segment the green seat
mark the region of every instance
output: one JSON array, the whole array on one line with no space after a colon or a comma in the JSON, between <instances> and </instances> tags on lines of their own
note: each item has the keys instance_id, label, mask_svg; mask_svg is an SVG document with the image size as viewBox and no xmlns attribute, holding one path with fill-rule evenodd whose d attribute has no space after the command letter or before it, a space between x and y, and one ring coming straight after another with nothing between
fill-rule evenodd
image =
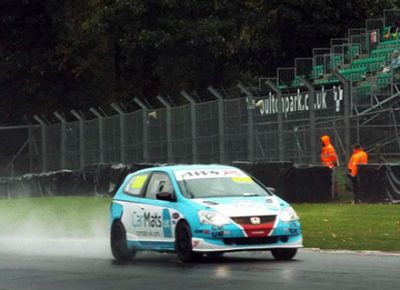
<instances>
[{"instance_id":1,"label":"green seat","mask_svg":"<svg viewBox=\"0 0 400 290\"><path fill-rule=\"evenodd\" d=\"M389 72L382 72L377 75L377 86L379 89L383 89L387 87L391 82L391 73Z\"/></svg>"},{"instance_id":2,"label":"green seat","mask_svg":"<svg viewBox=\"0 0 400 290\"><path fill-rule=\"evenodd\" d=\"M324 74L324 69L323 65L315 65L317 66L313 66L310 77L312 79L317 79L321 78Z\"/></svg>"},{"instance_id":3,"label":"green seat","mask_svg":"<svg viewBox=\"0 0 400 290\"><path fill-rule=\"evenodd\" d=\"M392 39L394 40L387 40L383 41L379 44L378 48L399 48L400 46L400 40L396 39Z\"/></svg>"},{"instance_id":4,"label":"green seat","mask_svg":"<svg viewBox=\"0 0 400 290\"><path fill-rule=\"evenodd\" d=\"M288 86L284 84L279 84L277 87L278 89L283 90L288 88Z\"/></svg>"},{"instance_id":5,"label":"green seat","mask_svg":"<svg viewBox=\"0 0 400 290\"><path fill-rule=\"evenodd\" d=\"M377 48L372 51L370 55L372 56L370 57L384 57L386 61L389 61L391 59L391 55L396 49L392 47L387 47L385 48Z\"/></svg>"},{"instance_id":6,"label":"green seat","mask_svg":"<svg viewBox=\"0 0 400 290\"><path fill-rule=\"evenodd\" d=\"M351 68L365 68L367 73L368 72L372 72L377 71L381 69L385 66L386 61L386 57L367 57L365 58L359 59L352 61L351 66Z\"/></svg>"},{"instance_id":7,"label":"green seat","mask_svg":"<svg viewBox=\"0 0 400 290\"><path fill-rule=\"evenodd\" d=\"M351 45L348 49L347 53L347 57L350 59L354 59L358 57L360 54L360 45Z\"/></svg>"},{"instance_id":8,"label":"green seat","mask_svg":"<svg viewBox=\"0 0 400 290\"><path fill-rule=\"evenodd\" d=\"M352 68L339 70L339 73L345 78L350 81L354 81L353 82L357 81L361 81L364 79L365 79L366 72L367 72L365 67L360 67L358 68Z\"/></svg>"},{"instance_id":9,"label":"green seat","mask_svg":"<svg viewBox=\"0 0 400 290\"><path fill-rule=\"evenodd\" d=\"M356 87L354 89L356 94L359 95L371 95L372 89L373 86L372 86L371 82L367 81L362 83L361 83Z\"/></svg>"},{"instance_id":10,"label":"green seat","mask_svg":"<svg viewBox=\"0 0 400 290\"><path fill-rule=\"evenodd\" d=\"M291 87L295 88L303 86L303 84L300 79L301 76L295 76L295 77L292 82L291 85Z\"/></svg>"},{"instance_id":11,"label":"green seat","mask_svg":"<svg viewBox=\"0 0 400 290\"><path fill-rule=\"evenodd\" d=\"M329 67L332 71L333 70L337 68L340 68L343 62L342 56L340 55L333 55L330 58Z\"/></svg>"}]
</instances>

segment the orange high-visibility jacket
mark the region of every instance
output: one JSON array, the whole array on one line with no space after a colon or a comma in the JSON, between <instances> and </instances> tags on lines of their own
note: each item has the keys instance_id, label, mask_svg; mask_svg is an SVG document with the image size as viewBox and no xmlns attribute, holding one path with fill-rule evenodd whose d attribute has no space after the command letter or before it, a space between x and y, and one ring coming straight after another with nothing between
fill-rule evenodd
<instances>
[{"instance_id":1,"label":"orange high-visibility jacket","mask_svg":"<svg viewBox=\"0 0 400 290\"><path fill-rule=\"evenodd\" d=\"M337 162L338 160L336 152L332 144L331 144L329 136L325 135L321 137L321 140L324 146L323 147L320 155L321 163L331 168L337 166Z\"/></svg>"},{"instance_id":2,"label":"orange high-visibility jacket","mask_svg":"<svg viewBox=\"0 0 400 290\"><path fill-rule=\"evenodd\" d=\"M368 160L368 156L366 152L361 149L357 149L353 150L353 153L348 164L349 173L354 177L355 176L358 174L358 170L357 165L360 164L367 164Z\"/></svg>"}]
</instances>

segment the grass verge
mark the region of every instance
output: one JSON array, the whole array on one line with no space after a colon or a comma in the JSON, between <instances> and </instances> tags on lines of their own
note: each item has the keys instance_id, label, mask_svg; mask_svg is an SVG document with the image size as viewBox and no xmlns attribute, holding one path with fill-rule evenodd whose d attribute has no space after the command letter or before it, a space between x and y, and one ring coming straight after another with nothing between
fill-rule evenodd
<instances>
[{"instance_id":1,"label":"grass verge","mask_svg":"<svg viewBox=\"0 0 400 290\"><path fill-rule=\"evenodd\" d=\"M399 205L367 204L356 205L335 203L328 204L293 204L301 219L305 247L327 249L367 250L400 251L400 210ZM110 198L90 197L53 197L51 198L34 198L10 200L0 200L0 236L17 236L41 238L45 237L92 238L108 238L108 222Z\"/></svg>"},{"instance_id":2,"label":"grass verge","mask_svg":"<svg viewBox=\"0 0 400 290\"><path fill-rule=\"evenodd\" d=\"M304 242L304 246L308 247L326 249L369 250L394 251L400 251L400 208L398 205L380 204L359 204L355 205L349 204L331 203L333 204L294 204L294 207L300 217L303 231Z\"/></svg>"}]
</instances>

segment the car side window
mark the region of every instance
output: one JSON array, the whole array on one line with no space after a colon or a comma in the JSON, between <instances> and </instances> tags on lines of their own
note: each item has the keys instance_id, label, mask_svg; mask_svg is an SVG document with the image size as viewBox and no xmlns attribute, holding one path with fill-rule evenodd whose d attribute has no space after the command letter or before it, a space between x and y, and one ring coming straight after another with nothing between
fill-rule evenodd
<instances>
[{"instance_id":1,"label":"car side window","mask_svg":"<svg viewBox=\"0 0 400 290\"><path fill-rule=\"evenodd\" d=\"M168 174L156 172L158 173L153 173L153 174L150 179L149 183L146 190L145 197L147 198L156 199L156 194L160 192L168 192L172 194L173 190L172 183L167 175Z\"/></svg>"},{"instance_id":2,"label":"car side window","mask_svg":"<svg viewBox=\"0 0 400 290\"><path fill-rule=\"evenodd\" d=\"M145 185L148 178L149 174L145 173L147 174L142 174L134 176L131 179L126 186L124 190L125 193L138 196L141 193L144 186Z\"/></svg>"}]
</instances>

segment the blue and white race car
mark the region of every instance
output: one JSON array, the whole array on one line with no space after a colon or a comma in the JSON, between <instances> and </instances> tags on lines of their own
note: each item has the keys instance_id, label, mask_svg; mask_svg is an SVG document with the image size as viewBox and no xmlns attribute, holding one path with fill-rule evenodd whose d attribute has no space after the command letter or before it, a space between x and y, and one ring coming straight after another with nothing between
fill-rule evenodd
<instances>
[{"instance_id":1,"label":"blue and white race car","mask_svg":"<svg viewBox=\"0 0 400 290\"><path fill-rule=\"evenodd\" d=\"M131 259L138 250L150 250L164 252L176 252L181 261L188 262L205 255L217 256L230 251L239 251L270 250L276 260L289 260L295 256L298 248L302 247L302 236L299 218L293 208L287 203L272 193L268 189L238 168L221 165L178 165L174 166L155 167L141 170L127 176L113 198L111 206L111 222L110 239L112 253L116 260L123 261Z\"/></svg>"}]
</instances>

